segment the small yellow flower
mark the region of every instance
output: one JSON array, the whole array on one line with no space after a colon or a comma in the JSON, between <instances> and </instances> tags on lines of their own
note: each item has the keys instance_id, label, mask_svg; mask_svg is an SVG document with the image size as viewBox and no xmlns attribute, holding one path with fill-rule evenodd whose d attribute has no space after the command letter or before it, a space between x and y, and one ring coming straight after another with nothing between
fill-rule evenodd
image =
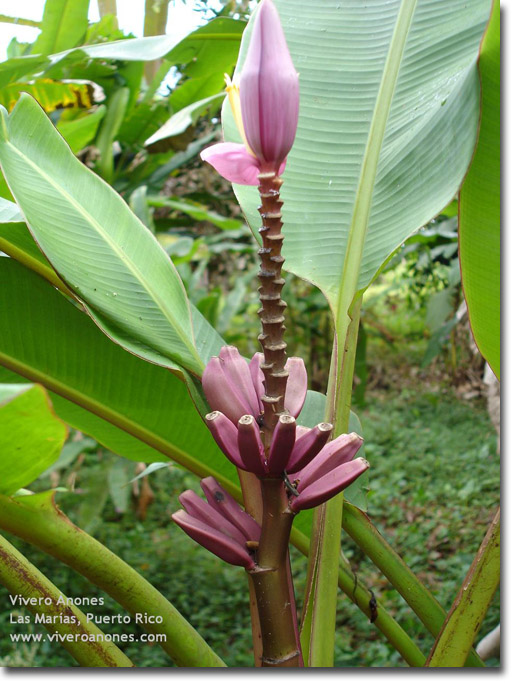
<instances>
[{"instance_id":1,"label":"small yellow flower","mask_svg":"<svg viewBox=\"0 0 515 683\"><path fill-rule=\"evenodd\" d=\"M253 156L255 156L247 141L244 129L242 117L240 97L239 86L236 82L232 80L228 74L225 74L226 90L233 115L236 124L242 140L243 141L248 152Z\"/></svg>"}]
</instances>

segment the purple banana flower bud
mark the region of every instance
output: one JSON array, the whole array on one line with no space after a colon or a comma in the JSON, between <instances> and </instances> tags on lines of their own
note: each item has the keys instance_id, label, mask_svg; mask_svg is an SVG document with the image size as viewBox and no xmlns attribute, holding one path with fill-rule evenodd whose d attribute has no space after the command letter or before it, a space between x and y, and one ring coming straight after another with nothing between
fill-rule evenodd
<instances>
[{"instance_id":1,"label":"purple banana flower bud","mask_svg":"<svg viewBox=\"0 0 515 683\"><path fill-rule=\"evenodd\" d=\"M240 87L241 109L243 124L248 145L262 165L269 165L271 170L277 170L288 154L294 142L298 120L299 104L299 80L288 49L278 13L271 0L262 0L257 10L247 55L241 74Z\"/></svg>"},{"instance_id":2,"label":"purple banana flower bud","mask_svg":"<svg viewBox=\"0 0 515 683\"><path fill-rule=\"evenodd\" d=\"M263 171L273 171L280 174L284 171L287 156L293 144L298 123L299 103L299 87L298 76L291 59L277 11L271 0L262 0L257 9L247 55L241 74L240 85L226 77L228 84L227 91L234 118L244 144L222 143L211 146L201 153L201 158L211 164L223 176L232 182L248 185L259 185L258 174Z\"/></svg>"},{"instance_id":3,"label":"purple banana flower bud","mask_svg":"<svg viewBox=\"0 0 515 683\"><path fill-rule=\"evenodd\" d=\"M222 451L235 466L241 469L246 469L239 452L238 443L238 431L232 422L222 413L218 411L214 411L206 415L206 423L214 439Z\"/></svg>"},{"instance_id":4,"label":"purple banana flower bud","mask_svg":"<svg viewBox=\"0 0 515 683\"><path fill-rule=\"evenodd\" d=\"M202 521L196 518L184 511L180 510L172 515L172 519L195 541L226 562L233 565L245 567L247 569L251 569L256 565L246 548L233 539Z\"/></svg>"},{"instance_id":5,"label":"purple banana flower bud","mask_svg":"<svg viewBox=\"0 0 515 683\"><path fill-rule=\"evenodd\" d=\"M259 427L254 417L250 415L243 415L238 422L238 443L240 456L245 466L245 469L259 476L265 476L267 469L265 463L265 453L263 444L261 438Z\"/></svg>"},{"instance_id":6,"label":"purple banana flower bud","mask_svg":"<svg viewBox=\"0 0 515 683\"><path fill-rule=\"evenodd\" d=\"M188 490L179 495L179 501L188 514L212 527L217 529L241 545L245 545L247 539L241 531L229 521L215 508L201 498L193 490Z\"/></svg>"},{"instance_id":7,"label":"purple banana flower bud","mask_svg":"<svg viewBox=\"0 0 515 683\"><path fill-rule=\"evenodd\" d=\"M230 522L239 529L248 541L258 542L261 534L261 528L251 515L241 508L234 498L212 477L208 477L199 482L212 510L218 510Z\"/></svg>"},{"instance_id":8,"label":"purple banana flower bud","mask_svg":"<svg viewBox=\"0 0 515 683\"><path fill-rule=\"evenodd\" d=\"M281 415L274 430L270 447L268 462L268 469L271 474L277 475L282 473L286 468L289 459L295 444L296 432L296 425L295 418L289 415Z\"/></svg>"},{"instance_id":9,"label":"purple banana flower bud","mask_svg":"<svg viewBox=\"0 0 515 683\"><path fill-rule=\"evenodd\" d=\"M298 472L291 475L292 479L299 480L298 490L301 491L308 486L335 468L352 460L362 445L363 439L358 435L354 433L341 435L324 446L311 462Z\"/></svg>"},{"instance_id":10,"label":"purple banana flower bud","mask_svg":"<svg viewBox=\"0 0 515 683\"><path fill-rule=\"evenodd\" d=\"M297 433L296 442L288 462L287 472L296 472L304 467L320 452L327 442L333 429L333 425L329 423L321 423L310 430L309 430L301 436Z\"/></svg>"},{"instance_id":11,"label":"purple banana flower bud","mask_svg":"<svg viewBox=\"0 0 515 683\"><path fill-rule=\"evenodd\" d=\"M348 486L364 472L369 468L369 464L364 458L358 458L349 462L343 464L330 471L309 485L303 486L299 495L290 499L290 507L293 512L297 512L304 509L308 509L319 505L325 502Z\"/></svg>"},{"instance_id":12,"label":"purple banana flower bud","mask_svg":"<svg viewBox=\"0 0 515 683\"><path fill-rule=\"evenodd\" d=\"M286 361L285 368L289 374L286 387L285 398L285 408L293 417L297 418L301 411L305 401L307 393L307 384L308 384L306 367L302 358L295 357L291 357ZM264 374L260 367L264 360L264 355L261 353L256 353L251 360L249 367L256 394L260 399L264 394Z\"/></svg>"}]
</instances>

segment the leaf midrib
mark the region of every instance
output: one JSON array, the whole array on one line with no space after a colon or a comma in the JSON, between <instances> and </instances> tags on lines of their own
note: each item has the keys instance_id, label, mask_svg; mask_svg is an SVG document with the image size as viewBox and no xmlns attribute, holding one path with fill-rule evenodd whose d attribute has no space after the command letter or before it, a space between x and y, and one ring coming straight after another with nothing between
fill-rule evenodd
<instances>
[{"instance_id":1,"label":"leaf midrib","mask_svg":"<svg viewBox=\"0 0 515 683\"><path fill-rule=\"evenodd\" d=\"M204 465L182 450L176 447L167 440L144 427L128 417L86 394L29 365L6 353L0 352L0 363L10 370L34 382L41 384L49 390L85 409L95 415L115 426L165 455L200 477L213 476L236 498L240 495L239 490L234 483L218 472Z\"/></svg>"},{"instance_id":2,"label":"leaf midrib","mask_svg":"<svg viewBox=\"0 0 515 683\"><path fill-rule=\"evenodd\" d=\"M367 231L379 159L401 63L409 32L414 11L418 0L402 0L398 13L382 75L363 158L346 248L339 289L336 313L337 323L337 332L340 338L340 348L342 347L350 318L349 311L356 295L363 252Z\"/></svg>"}]
</instances>

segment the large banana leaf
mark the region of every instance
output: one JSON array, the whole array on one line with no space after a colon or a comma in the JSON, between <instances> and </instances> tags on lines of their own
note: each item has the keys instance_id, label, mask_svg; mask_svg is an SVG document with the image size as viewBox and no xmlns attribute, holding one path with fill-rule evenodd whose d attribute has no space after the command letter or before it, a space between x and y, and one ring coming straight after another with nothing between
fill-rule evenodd
<instances>
[{"instance_id":1,"label":"large banana leaf","mask_svg":"<svg viewBox=\"0 0 515 683\"><path fill-rule=\"evenodd\" d=\"M63 292L73 297L73 294L55 272L48 261L38 247L30 233L16 204L0 197L0 251L4 252L43 277ZM190 303L195 345L203 364L207 364L211 356L217 355L224 344L224 340L198 310L194 305ZM191 383L188 377L183 376L184 381ZM211 218L215 219L214 214Z\"/></svg>"},{"instance_id":2,"label":"large banana leaf","mask_svg":"<svg viewBox=\"0 0 515 683\"><path fill-rule=\"evenodd\" d=\"M481 122L478 143L474 158L460 193L459 214L459 241L463 288L468 307L471 327L479 349L498 378L500 377L500 10L498 0L494 0L492 17L483 43L479 62L482 95Z\"/></svg>"},{"instance_id":3,"label":"large banana leaf","mask_svg":"<svg viewBox=\"0 0 515 683\"><path fill-rule=\"evenodd\" d=\"M297 137L284 174L285 268L320 286L334 310L347 309L356 291L366 287L385 261L409 234L429 220L454 197L472 156L478 120L479 104L476 62L479 44L488 16L490 0L400 0L363 2L322 0L314 7L311 0L276 0L294 63L300 74L300 117ZM259 225L256 188L235 186L236 194L255 233ZM224 126L227 139L238 139L228 107L224 106ZM250 25L244 34L237 72L241 70L249 39ZM342 282L345 273L347 293L343 293Z\"/></svg>"},{"instance_id":4,"label":"large banana leaf","mask_svg":"<svg viewBox=\"0 0 515 683\"><path fill-rule=\"evenodd\" d=\"M177 364L197 375L201 374L203 365L195 347L189 305L181 280L169 258L152 235L115 191L77 160L36 102L29 95L22 95L10 116L3 110L3 121L0 130L0 161L7 181L22 211L36 241L57 272L79 299L85 303L98 325L111 337L131 351L153 362L174 368Z\"/></svg>"},{"instance_id":5,"label":"large banana leaf","mask_svg":"<svg viewBox=\"0 0 515 683\"><path fill-rule=\"evenodd\" d=\"M228 485L237 480L235 469L220 452L190 399L185 385L167 369L148 363L125 351L102 334L89 318L44 280L12 259L2 258L0 262L0 364L28 380L40 383L50 390L54 407L60 417L70 425L90 435L114 452L134 460L149 462L163 460L163 454L201 476L215 475ZM2 370L0 381L17 382L16 375Z\"/></svg>"}]
</instances>

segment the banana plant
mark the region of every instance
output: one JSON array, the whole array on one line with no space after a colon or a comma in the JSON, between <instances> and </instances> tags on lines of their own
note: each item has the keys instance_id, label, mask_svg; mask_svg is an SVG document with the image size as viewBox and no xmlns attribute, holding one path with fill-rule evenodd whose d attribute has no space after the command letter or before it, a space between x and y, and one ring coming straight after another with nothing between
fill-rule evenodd
<instances>
[{"instance_id":1,"label":"banana plant","mask_svg":"<svg viewBox=\"0 0 515 683\"><path fill-rule=\"evenodd\" d=\"M481 153L488 156L483 136L495 146L495 131L485 131L493 90L481 91L478 69L479 46L492 83L498 51L497 3L486 0L397 0L320 2L315 9L309 0L261 0L244 32L233 78L228 78L222 114L224 141L203 149L201 157L230 182L259 247L259 344L250 361L228 344L191 303L177 270L155 237L107 180L117 184L114 166L101 162L93 171L78 159L31 94L22 94L11 112L1 108L0 163L11 199L0 202L0 268L0 379L10 399L0 411L18 424L29 413L32 440L53 429L62 440L66 423L112 451L139 462L156 463L168 458L199 477L204 499L192 491L183 492L174 520L197 544L248 573L255 667L333 667L337 590L344 591L411 666L484 666L472 647L478 630L469 628L470 617L479 626L498 583L498 521L496 517L449 615L380 534L366 513L367 478L374 471L363 456L359 420L350 409L362 295L402 242L444 208L458 192L474 155L482 105ZM0 528L39 547L76 569L131 613L144 612L160 618L154 632L166 635L164 649L178 665L219 667L225 664L177 610L130 566L68 520L56 505L53 491L35 495L25 488L58 457L51 438L36 458L31 440L17 442L16 430L6 444L6 484L0 484ZM334 347L326 395L308 391L308 373L302 358L287 357L285 269L315 284L325 296L334 321ZM219 24L200 28L195 40L173 47L165 36L79 46L81 36L41 49L41 66L54 74L86 53L90 60L116 58L129 60L184 59L199 42L213 55L217 40L233 40L239 28L222 33ZM423 653L413 639L358 580L340 554L341 527L399 592L436 641L432 652ZM135 112L129 84L111 96L98 135L105 159L129 109ZM30 596L30 583L21 579L37 571L6 542L0 541L0 580L11 591ZM95 657L79 642L68 650L82 666L131 666L121 651L100 648ZM290 542L308 557L302 615L298 618L289 555ZM220 92L210 92L185 112L187 126ZM153 144L178 131L176 114L146 142ZM58 589L37 574L54 616ZM197 74L191 58L190 77L207 89L213 75ZM41 398L50 401L54 414L41 416ZM19 400L30 404L22 415L12 411ZM472 223L467 239L483 239ZM122 99L123 112L108 110ZM474 259L466 259L473 279Z\"/></svg>"}]
</instances>

